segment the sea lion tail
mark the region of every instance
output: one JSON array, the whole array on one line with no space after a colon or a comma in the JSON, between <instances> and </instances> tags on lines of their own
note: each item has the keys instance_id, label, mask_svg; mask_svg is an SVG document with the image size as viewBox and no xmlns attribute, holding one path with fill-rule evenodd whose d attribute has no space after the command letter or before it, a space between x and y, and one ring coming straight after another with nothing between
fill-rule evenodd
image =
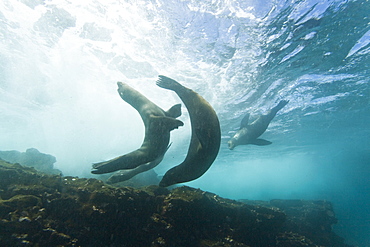
<instances>
[{"instance_id":1,"label":"sea lion tail","mask_svg":"<svg viewBox=\"0 0 370 247\"><path fill-rule=\"evenodd\" d=\"M271 118L270 120L271 122L271 119L275 116L277 112L281 110L287 103L288 105L289 100L281 100L276 106L272 108L268 114L268 116L269 114Z\"/></svg>"},{"instance_id":2,"label":"sea lion tail","mask_svg":"<svg viewBox=\"0 0 370 247\"><path fill-rule=\"evenodd\" d=\"M289 100L281 100L277 106L276 107L277 111L278 111L284 107L284 106L288 104Z\"/></svg>"}]
</instances>

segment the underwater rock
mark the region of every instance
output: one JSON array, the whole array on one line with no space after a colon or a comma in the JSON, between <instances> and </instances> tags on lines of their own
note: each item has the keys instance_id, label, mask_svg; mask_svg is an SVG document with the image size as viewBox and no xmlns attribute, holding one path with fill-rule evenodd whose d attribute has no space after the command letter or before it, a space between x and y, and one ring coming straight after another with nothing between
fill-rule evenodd
<instances>
[{"instance_id":1,"label":"underwater rock","mask_svg":"<svg viewBox=\"0 0 370 247\"><path fill-rule=\"evenodd\" d=\"M56 162L56 158L53 156L48 154L40 153L37 149L33 148L29 148L24 152L20 152L15 150L7 151L0 151L0 159L12 163L18 163L24 166L34 167L36 169L43 172L51 174L61 174L61 171L57 169L54 169L54 163Z\"/></svg>"},{"instance_id":2,"label":"underwater rock","mask_svg":"<svg viewBox=\"0 0 370 247\"><path fill-rule=\"evenodd\" d=\"M282 226L282 230L284 230L285 234L280 236L279 239L280 243L284 242L283 239L296 239L299 234L305 236L305 241L311 242L312 241L324 246L341 246L344 240L332 232L332 225L337 223L332 205L330 202L322 200L318 201L312 200L279 200L275 199L268 202L264 201L238 200L247 204L256 205L272 208L277 208L286 214L287 219ZM301 236L297 238L303 238ZM296 234L291 234L293 232Z\"/></svg>"},{"instance_id":3,"label":"underwater rock","mask_svg":"<svg viewBox=\"0 0 370 247\"><path fill-rule=\"evenodd\" d=\"M329 226L335 223L333 211L327 202L303 201L297 205L289 201L279 200L268 202L266 206L248 204L219 197L215 194L184 186L171 190L153 185L137 189L129 187L117 188L106 184L100 180L74 177L63 177L59 175L46 175L31 168L0 161L0 241L3 246L159 246L244 246L346 246L342 240L331 231ZM310 231L319 226L324 228L315 232L317 237L313 238ZM308 228L297 228L304 225ZM324 213L328 217L322 217ZM321 218L315 220L316 216Z\"/></svg>"}]
</instances>

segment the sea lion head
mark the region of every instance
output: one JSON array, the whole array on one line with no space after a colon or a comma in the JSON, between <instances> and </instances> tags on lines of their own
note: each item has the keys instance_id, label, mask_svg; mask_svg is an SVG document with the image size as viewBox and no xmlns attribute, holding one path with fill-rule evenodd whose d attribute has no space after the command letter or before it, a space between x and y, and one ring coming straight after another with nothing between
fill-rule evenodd
<instances>
[{"instance_id":1,"label":"sea lion head","mask_svg":"<svg viewBox=\"0 0 370 247\"><path fill-rule=\"evenodd\" d=\"M232 139L228 141L228 147L231 151L232 150L236 147L236 145L233 139Z\"/></svg>"},{"instance_id":2,"label":"sea lion head","mask_svg":"<svg viewBox=\"0 0 370 247\"><path fill-rule=\"evenodd\" d=\"M243 128L236 132L236 133L228 142L228 147L231 151L232 150L237 146L240 145L241 139L246 133L248 131L247 128Z\"/></svg>"}]
</instances>

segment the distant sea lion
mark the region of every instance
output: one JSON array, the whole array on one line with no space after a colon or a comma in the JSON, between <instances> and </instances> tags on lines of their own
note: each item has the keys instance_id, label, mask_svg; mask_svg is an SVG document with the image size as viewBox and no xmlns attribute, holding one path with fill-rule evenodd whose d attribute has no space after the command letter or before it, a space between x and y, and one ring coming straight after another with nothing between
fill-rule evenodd
<instances>
[{"instance_id":1,"label":"distant sea lion","mask_svg":"<svg viewBox=\"0 0 370 247\"><path fill-rule=\"evenodd\" d=\"M248 125L249 117L249 113L242 119L240 128L237 132L228 142L228 146L230 150L233 150L236 146L241 145L251 144L258 145L268 145L272 142L262 139L256 139L260 136L265 132L269 124L279 110L280 110L290 101L282 100L279 104L270 110L266 115L262 115L258 117L255 121Z\"/></svg>"},{"instance_id":2,"label":"distant sea lion","mask_svg":"<svg viewBox=\"0 0 370 247\"><path fill-rule=\"evenodd\" d=\"M161 154L163 155L157 157L154 161L149 162L145 164L139 165L138 167L131 169L127 169L118 171L108 178L107 183L109 184L113 184L121 182L123 182L132 178L138 174L149 170L154 168L155 167L163 160L165 153ZM171 143L167 148L168 151L168 149L171 145Z\"/></svg>"},{"instance_id":3,"label":"distant sea lion","mask_svg":"<svg viewBox=\"0 0 370 247\"><path fill-rule=\"evenodd\" d=\"M99 174L113 172L118 170L135 168L139 166L156 160L163 155L167 150L170 138L170 131L184 125L180 120L174 119L181 115L181 105L179 104L173 106L166 112L145 97L140 93L128 85L118 81L118 92L122 99L128 103L138 111L144 123L145 129L145 138L140 148L132 152L108 161L93 164L93 169L92 173Z\"/></svg>"},{"instance_id":4,"label":"distant sea lion","mask_svg":"<svg viewBox=\"0 0 370 247\"><path fill-rule=\"evenodd\" d=\"M176 81L167 77L160 75L156 85L176 92L187 108L189 113L192 131L190 144L186 158L181 164L172 168L166 172L159 185L165 187L178 183L191 181L200 177L207 171L217 156L219 150L221 139L221 134L219 120L213 108L207 101L194 91L183 86Z\"/></svg>"}]
</instances>

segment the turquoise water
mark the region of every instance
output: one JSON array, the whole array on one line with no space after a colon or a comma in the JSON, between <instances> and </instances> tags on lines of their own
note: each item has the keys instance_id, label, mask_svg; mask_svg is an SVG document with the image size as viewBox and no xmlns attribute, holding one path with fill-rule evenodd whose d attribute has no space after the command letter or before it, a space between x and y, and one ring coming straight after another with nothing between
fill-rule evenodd
<instances>
[{"instance_id":1,"label":"turquoise water","mask_svg":"<svg viewBox=\"0 0 370 247\"><path fill-rule=\"evenodd\" d=\"M167 1L95 1L91 3L71 3L67 1L47 1L7 0L0 3L0 150L24 150L33 147L57 157L56 167L66 175L90 176L91 163L105 160L133 150L140 146L143 136L143 125L137 112L120 99L116 91L116 81L123 81L134 87L164 109L181 102L176 95L155 85L158 74L167 75L200 93L215 109L221 122L222 142L219 155L209 171L199 179L185 184L216 193L224 197L235 199L309 199L333 201L338 220L335 231L350 243L362 246L370 246L370 141L370 88L369 84L370 64L370 1ZM244 115L249 112L252 118L267 111L283 98L290 103L278 113L262 137L274 143L268 146L238 146L233 151L227 150L227 141L237 130ZM155 170L160 175L181 162L186 155L190 134L188 114L183 106L183 114L180 118L186 126L172 132L172 144L163 161Z\"/></svg>"}]
</instances>

